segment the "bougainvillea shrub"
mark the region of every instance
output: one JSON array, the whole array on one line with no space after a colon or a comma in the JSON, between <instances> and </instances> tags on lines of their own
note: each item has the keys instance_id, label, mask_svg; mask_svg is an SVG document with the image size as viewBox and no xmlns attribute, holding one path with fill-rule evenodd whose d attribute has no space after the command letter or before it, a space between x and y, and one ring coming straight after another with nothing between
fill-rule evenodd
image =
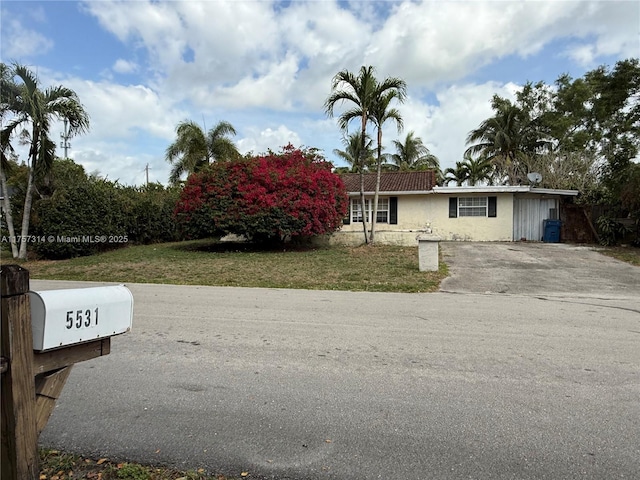
<instances>
[{"instance_id":1,"label":"bougainvillea shrub","mask_svg":"<svg viewBox=\"0 0 640 480\"><path fill-rule=\"evenodd\" d=\"M185 235L190 238L205 238L236 234L257 242L278 242L297 237L308 237L325 234L338 230L347 211L348 201L344 185L339 177L331 172L331 164L312 150L303 150L287 145L280 153L244 158L238 160L214 163L207 169L189 177L175 209L175 216Z\"/></svg>"}]
</instances>

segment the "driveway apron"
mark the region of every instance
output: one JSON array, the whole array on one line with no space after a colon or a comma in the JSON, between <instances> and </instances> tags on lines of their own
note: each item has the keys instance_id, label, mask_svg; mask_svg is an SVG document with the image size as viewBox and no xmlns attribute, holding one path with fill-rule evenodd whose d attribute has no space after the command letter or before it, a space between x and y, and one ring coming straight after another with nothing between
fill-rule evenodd
<instances>
[{"instance_id":1,"label":"driveway apron","mask_svg":"<svg viewBox=\"0 0 640 480\"><path fill-rule=\"evenodd\" d=\"M441 283L441 291L459 293L497 293L531 295L567 295L606 297L626 297L637 298L640 294L640 268L601 254L597 247L567 244L519 242L510 243L482 242L441 242L442 259L449 267L450 276Z\"/></svg>"}]
</instances>

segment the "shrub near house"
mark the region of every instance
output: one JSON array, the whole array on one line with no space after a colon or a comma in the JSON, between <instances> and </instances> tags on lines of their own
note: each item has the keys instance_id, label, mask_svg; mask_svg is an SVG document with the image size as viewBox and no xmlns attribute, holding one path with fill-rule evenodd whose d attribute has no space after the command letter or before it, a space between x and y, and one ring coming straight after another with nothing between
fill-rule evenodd
<instances>
[{"instance_id":1,"label":"shrub near house","mask_svg":"<svg viewBox=\"0 0 640 480\"><path fill-rule=\"evenodd\" d=\"M253 241L276 243L295 237L308 237L330 233L339 229L347 210L347 195L343 184L339 177L331 172L331 164L312 150L301 150L288 145L279 153L214 163L205 170L189 177L175 209L175 216L186 236L193 238L219 237L229 234L241 235Z\"/></svg>"}]
</instances>

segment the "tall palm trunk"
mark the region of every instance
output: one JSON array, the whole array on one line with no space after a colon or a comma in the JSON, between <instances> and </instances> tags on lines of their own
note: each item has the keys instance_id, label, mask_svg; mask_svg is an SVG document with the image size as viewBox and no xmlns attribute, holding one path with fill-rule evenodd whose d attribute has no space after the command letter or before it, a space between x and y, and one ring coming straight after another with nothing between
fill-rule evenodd
<instances>
[{"instance_id":1,"label":"tall palm trunk","mask_svg":"<svg viewBox=\"0 0 640 480\"><path fill-rule=\"evenodd\" d=\"M30 219L30 214L34 190L34 175L35 177L33 166L29 172L23 212L21 231L21 239L18 257L20 259L26 259L27 251L27 237L29 229Z\"/></svg>"},{"instance_id":2,"label":"tall palm trunk","mask_svg":"<svg viewBox=\"0 0 640 480\"><path fill-rule=\"evenodd\" d=\"M366 130L367 116L366 111L363 111L362 118L362 132L361 139L360 162L360 197L362 218L363 230L365 244L368 244L366 213L366 204L364 188L364 171L366 155Z\"/></svg>"},{"instance_id":3,"label":"tall palm trunk","mask_svg":"<svg viewBox=\"0 0 640 480\"><path fill-rule=\"evenodd\" d=\"M15 232L12 215L11 208L10 199L8 193L8 188L6 176L4 170L0 168L0 180L2 188L3 194L3 207L9 235L12 254L13 258L17 258L19 253L18 248L16 243Z\"/></svg>"},{"instance_id":4,"label":"tall palm trunk","mask_svg":"<svg viewBox=\"0 0 640 480\"><path fill-rule=\"evenodd\" d=\"M20 259L26 259L27 253L27 236L29 231L30 219L30 214L32 206L33 195L35 190L35 174L38 150L37 152L37 146L39 142L40 131L34 125L33 129L32 142L30 150L31 165L29 169L28 179L25 197L22 220L20 245L18 257Z\"/></svg>"},{"instance_id":5,"label":"tall palm trunk","mask_svg":"<svg viewBox=\"0 0 640 480\"><path fill-rule=\"evenodd\" d=\"M381 173L381 163L382 135L382 129L378 126L377 133L377 149L376 182L372 210L372 223L370 233L370 243L374 245L375 229L377 218L377 214L379 191L380 187Z\"/></svg>"}]
</instances>

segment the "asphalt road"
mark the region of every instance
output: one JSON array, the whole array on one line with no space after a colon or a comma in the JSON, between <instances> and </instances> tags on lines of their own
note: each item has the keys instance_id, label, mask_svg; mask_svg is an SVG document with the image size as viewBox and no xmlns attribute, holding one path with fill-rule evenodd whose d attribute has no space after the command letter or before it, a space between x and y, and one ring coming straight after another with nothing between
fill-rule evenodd
<instances>
[{"instance_id":1,"label":"asphalt road","mask_svg":"<svg viewBox=\"0 0 640 480\"><path fill-rule=\"evenodd\" d=\"M112 459L168 464L181 468L201 468L238 477L248 471L251 478L298 479L588 479L638 478L640 474L640 299L638 295L569 296L454 293L398 294L171 286L131 284L135 302L134 331L113 339L111 355L76 365L40 442L44 445ZM76 283L32 281L32 289L70 288Z\"/></svg>"}]
</instances>

